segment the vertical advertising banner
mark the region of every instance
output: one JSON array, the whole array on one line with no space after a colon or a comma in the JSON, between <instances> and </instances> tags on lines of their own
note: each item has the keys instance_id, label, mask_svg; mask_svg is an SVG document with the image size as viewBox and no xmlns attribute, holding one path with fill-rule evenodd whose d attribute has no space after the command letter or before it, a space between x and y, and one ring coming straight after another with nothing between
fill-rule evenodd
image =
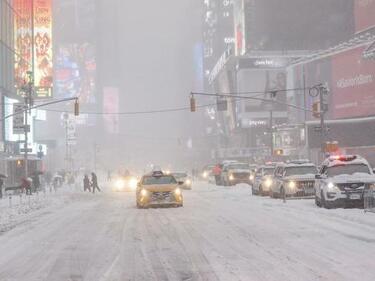
<instances>
[{"instance_id":1,"label":"vertical advertising banner","mask_svg":"<svg viewBox=\"0 0 375 281\"><path fill-rule=\"evenodd\" d=\"M116 114L119 110L119 93L118 88L112 87L104 87L103 90L103 110L106 114L104 116L105 126L108 133L113 134L118 134L119 132L119 116Z\"/></svg>"},{"instance_id":2,"label":"vertical advertising banner","mask_svg":"<svg viewBox=\"0 0 375 281\"><path fill-rule=\"evenodd\" d=\"M355 26L356 32L361 32L375 26L375 0L355 0L354 12L355 14Z\"/></svg>"},{"instance_id":3,"label":"vertical advertising banner","mask_svg":"<svg viewBox=\"0 0 375 281\"><path fill-rule=\"evenodd\" d=\"M53 75L53 65L52 42L52 7L51 0L34 0L34 76L36 92L36 98L45 98L52 97Z\"/></svg>"},{"instance_id":4,"label":"vertical advertising banner","mask_svg":"<svg viewBox=\"0 0 375 281\"><path fill-rule=\"evenodd\" d=\"M52 43L52 11L51 0L14 0L15 20L14 19L15 52L15 83L18 90L18 94L21 95L20 88L28 82L28 77L27 72L32 71L34 75L35 89L35 98L42 98L52 97L53 76Z\"/></svg>"},{"instance_id":5,"label":"vertical advertising banner","mask_svg":"<svg viewBox=\"0 0 375 281\"><path fill-rule=\"evenodd\" d=\"M15 85L18 89L22 87L27 80L27 72L32 70L32 22L31 17L32 13L31 11L32 5L30 0L14 0L13 5L15 11L14 16L14 32L15 66Z\"/></svg>"}]
</instances>

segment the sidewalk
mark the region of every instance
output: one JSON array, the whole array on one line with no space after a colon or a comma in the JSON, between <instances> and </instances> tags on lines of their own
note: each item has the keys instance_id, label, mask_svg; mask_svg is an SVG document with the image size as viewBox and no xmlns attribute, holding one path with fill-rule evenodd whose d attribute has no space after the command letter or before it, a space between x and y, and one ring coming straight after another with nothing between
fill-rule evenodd
<instances>
[{"instance_id":1,"label":"sidewalk","mask_svg":"<svg viewBox=\"0 0 375 281\"><path fill-rule=\"evenodd\" d=\"M61 207L70 201L73 194L79 192L73 187L63 186L56 191L50 191L48 187L44 193L43 191L29 195L21 194L23 195L4 196L0 201L0 234L8 231L20 224L29 220L33 217L48 211L49 207L55 209Z\"/></svg>"}]
</instances>

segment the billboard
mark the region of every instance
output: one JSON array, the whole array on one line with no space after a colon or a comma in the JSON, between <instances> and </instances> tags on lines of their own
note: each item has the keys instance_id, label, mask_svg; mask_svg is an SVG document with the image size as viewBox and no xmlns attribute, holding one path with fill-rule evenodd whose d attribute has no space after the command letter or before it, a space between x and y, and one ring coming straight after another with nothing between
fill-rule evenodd
<instances>
[{"instance_id":1,"label":"billboard","mask_svg":"<svg viewBox=\"0 0 375 281\"><path fill-rule=\"evenodd\" d=\"M51 0L40 0L36 1L24 0L15 0L13 5L15 12L14 30L15 42L15 84L18 89L24 85L27 80L27 72L33 70L35 87L35 98L43 98L52 97L53 76L52 47L52 11Z\"/></svg>"},{"instance_id":2,"label":"billboard","mask_svg":"<svg viewBox=\"0 0 375 281\"><path fill-rule=\"evenodd\" d=\"M242 128L263 127L268 126L270 115L269 111L273 110L273 115L275 123L278 123L278 121L285 120L287 116L287 109L286 105L287 100L286 95L286 71L283 69L243 69L238 72L237 83L238 92L253 92L252 94L248 94L247 96L264 100L240 100L240 108L238 114L238 119ZM273 105L265 100L270 100L271 98L271 91L276 91L275 102Z\"/></svg>"},{"instance_id":3,"label":"billboard","mask_svg":"<svg viewBox=\"0 0 375 281\"><path fill-rule=\"evenodd\" d=\"M103 111L105 114L103 118L104 118L105 127L108 133L113 134L118 134L119 132L119 115L117 114L119 110L119 92L118 88L112 87L104 87L103 90Z\"/></svg>"},{"instance_id":4,"label":"billboard","mask_svg":"<svg viewBox=\"0 0 375 281\"><path fill-rule=\"evenodd\" d=\"M96 102L95 96L96 86L96 57L95 48L92 44L86 43L80 44L65 44L58 47L55 56L55 67L54 96L58 98L79 97L82 104L92 104Z\"/></svg>"},{"instance_id":5,"label":"billboard","mask_svg":"<svg viewBox=\"0 0 375 281\"><path fill-rule=\"evenodd\" d=\"M27 79L27 72L33 70L31 69L32 63L32 33L31 28L32 24L31 17L32 14L31 9L32 8L31 1L23 0L14 0L13 7L15 11L14 18L14 28L15 70L15 83L17 88L22 87Z\"/></svg>"},{"instance_id":6,"label":"billboard","mask_svg":"<svg viewBox=\"0 0 375 281\"><path fill-rule=\"evenodd\" d=\"M332 83L331 87L332 103L332 115L333 119L371 116L375 115L375 61L371 60L367 60L362 57L365 47L360 47L336 55L332 57Z\"/></svg>"},{"instance_id":7,"label":"billboard","mask_svg":"<svg viewBox=\"0 0 375 281\"><path fill-rule=\"evenodd\" d=\"M53 67L52 44L52 0L39 0L34 2L34 66L34 79L35 83L36 97L41 98L45 98L52 97L53 75Z\"/></svg>"},{"instance_id":8,"label":"billboard","mask_svg":"<svg viewBox=\"0 0 375 281\"><path fill-rule=\"evenodd\" d=\"M366 30L372 27L375 27L375 0L355 0L354 10L355 18L355 28L356 32L361 32Z\"/></svg>"}]
</instances>

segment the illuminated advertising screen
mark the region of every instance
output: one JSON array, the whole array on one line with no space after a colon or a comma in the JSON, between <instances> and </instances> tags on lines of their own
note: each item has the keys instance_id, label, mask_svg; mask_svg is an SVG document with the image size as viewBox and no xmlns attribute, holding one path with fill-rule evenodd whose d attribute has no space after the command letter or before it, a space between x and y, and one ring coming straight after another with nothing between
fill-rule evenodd
<instances>
[{"instance_id":1,"label":"illuminated advertising screen","mask_svg":"<svg viewBox=\"0 0 375 281\"><path fill-rule=\"evenodd\" d=\"M332 57L332 83L331 87L332 101L332 117L336 119L339 118L346 118L372 116L375 115L375 60L367 60L362 57L365 47L361 47L338 54Z\"/></svg>"},{"instance_id":2,"label":"illuminated advertising screen","mask_svg":"<svg viewBox=\"0 0 375 281\"><path fill-rule=\"evenodd\" d=\"M55 68L54 95L58 98L79 97L82 104L92 104L96 102L95 98L96 84L96 60L95 49L93 45L86 43L82 44L66 44L57 48L55 59Z\"/></svg>"},{"instance_id":3,"label":"illuminated advertising screen","mask_svg":"<svg viewBox=\"0 0 375 281\"><path fill-rule=\"evenodd\" d=\"M356 32L360 32L368 29L372 27L375 27L375 0L355 0L354 12L355 14L355 26Z\"/></svg>"},{"instance_id":4,"label":"illuminated advertising screen","mask_svg":"<svg viewBox=\"0 0 375 281\"><path fill-rule=\"evenodd\" d=\"M119 112L119 92L118 88L112 87L104 87L103 90L103 112L107 113L102 117L104 118L105 126L108 133L113 134L118 134L119 132L119 117L117 113Z\"/></svg>"},{"instance_id":5,"label":"illuminated advertising screen","mask_svg":"<svg viewBox=\"0 0 375 281\"><path fill-rule=\"evenodd\" d=\"M36 1L26 0L14 0L15 18L14 24L15 48L15 82L18 89L24 85L27 80L27 71L33 71L35 84L35 98L46 98L52 96L53 77L52 44L52 13L51 0L40 0ZM34 48L34 54L32 51Z\"/></svg>"},{"instance_id":6,"label":"illuminated advertising screen","mask_svg":"<svg viewBox=\"0 0 375 281\"><path fill-rule=\"evenodd\" d=\"M27 0L14 0L13 5L15 11L14 18L14 27L15 61L15 83L17 88L23 86L27 78L27 72L31 71L32 61L32 36L31 25L32 27L31 18L31 1Z\"/></svg>"},{"instance_id":7,"label":"illuminated advertising screen","mask_svg":"<svg viewBox=\"0 0 375 281\"><path fill-rule=\"evenodd\" d=\"M34 76L36 91L36 97L43 98L52 97L53 75L53 67L52 44L52 6L51 4L52 0L39 0L34 2Z\"/></svg>"}]
</instances>

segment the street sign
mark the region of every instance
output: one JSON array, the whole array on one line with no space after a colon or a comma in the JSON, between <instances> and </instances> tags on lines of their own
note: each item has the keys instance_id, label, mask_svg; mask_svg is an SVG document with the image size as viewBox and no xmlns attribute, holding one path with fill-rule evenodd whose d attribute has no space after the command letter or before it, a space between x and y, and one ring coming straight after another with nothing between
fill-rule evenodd
<instances>
[{"instance_id":1,"label":"street sign","mask_svg":"<svg viewBox=\"0 0 375 281\"><path fill-rule=\"evenodd\" d=\"M16 103L18 104L13 104L13 114L17 114L13 116L13 133L16 134L23 134L24 132L24 115L23 111L24 109L24 105L22 104Z\"/></svg>"},{"instance_id":2,"label":"street sign","mask_svg":"<svg viewBox=\"0 0 375 281\"><path fill-rule=\"evenodd\" d=\"M28 153L32 153L33 150L30 148L28 149L27 150ZM20 149L20 150L21 153L25 153L26 152L25 149Z\"/></svg>"}]
</instances>

